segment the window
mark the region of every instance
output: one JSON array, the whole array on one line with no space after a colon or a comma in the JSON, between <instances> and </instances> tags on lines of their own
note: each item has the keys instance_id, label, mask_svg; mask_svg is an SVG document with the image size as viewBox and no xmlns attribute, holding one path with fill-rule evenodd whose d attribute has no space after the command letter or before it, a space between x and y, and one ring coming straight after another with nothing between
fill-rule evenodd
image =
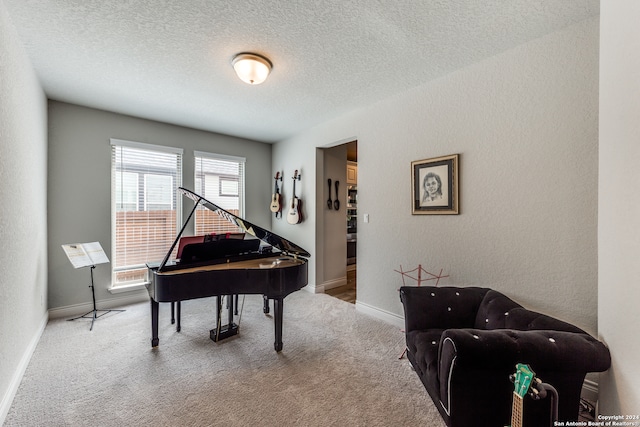
<instances>
[{"instance_id":1,"label":"window","mask_svg":"<svg viewBox=\"0 0 640 427\"><path fill-rule=\"evenodd\" d=\"M244 217L244 169L245 159L240 157L226 156L195 151L195 191L211 202L239 217ZM240 231L237 227L206 208L200 206L195 212L195 235L213 233L232 233Z\"/></svg>"},{"instance_id":2,"label":"window","mask_svg":"<svg viewBox=\"0 0 640 427\"><path fill-rule=\"evenodd\" d=\"M161 261L175 239L181 223L181 198L177 196L177 189L181 184L182 149L172 148L112 139L112 255L112 288L146 281L146 263L152 261Z\"/></svg>"}]
</instances>

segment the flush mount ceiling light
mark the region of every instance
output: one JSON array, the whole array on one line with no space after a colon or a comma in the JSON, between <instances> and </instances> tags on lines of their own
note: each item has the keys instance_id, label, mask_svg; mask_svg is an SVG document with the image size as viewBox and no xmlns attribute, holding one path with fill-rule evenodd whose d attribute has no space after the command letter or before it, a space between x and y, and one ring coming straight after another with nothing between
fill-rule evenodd
<instances>
[{"instance_id":1,"label":"flush mount ceiling light","mask_svg":"<svg viewBox=\"0 0 640 427\"><path fill-rule=\"evenodd\" d=\"M257 54L251 53L241 53L236 55L232 61L232 64L236 73L240 79L247 83L252 85L259 84L265 81L271 71L272 65L270 61L266 58Z\"/></svg>"}]
</instances>

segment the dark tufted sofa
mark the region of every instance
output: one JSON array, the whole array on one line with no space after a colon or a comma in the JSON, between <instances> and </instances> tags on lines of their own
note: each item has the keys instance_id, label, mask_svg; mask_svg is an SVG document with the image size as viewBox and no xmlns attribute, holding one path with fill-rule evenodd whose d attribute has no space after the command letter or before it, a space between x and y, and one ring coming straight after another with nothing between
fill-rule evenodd
<instances>
[{"instance_id":1,"label":"dark tufted sofa","mask_svg":"<svg viewBox=\"0 0 640 427\"><path fill-rule=\"evenodd\" d=\"M608 369L611 361L609 351L605 345L576 326L548 316L528 310L499 292L487 288L469 287L401 287L400 293L405 315L407 356L446 423L450 427L503 427L510 424L512 395L514 387L509 378L518 362L528 364L541 380L554 386L558 390L559 421L578 420L580 392L587 372L600 372ZM523 425L533 427L550 425L550 398L537 401L524 397Z\"/></svg>"}]
</instances>

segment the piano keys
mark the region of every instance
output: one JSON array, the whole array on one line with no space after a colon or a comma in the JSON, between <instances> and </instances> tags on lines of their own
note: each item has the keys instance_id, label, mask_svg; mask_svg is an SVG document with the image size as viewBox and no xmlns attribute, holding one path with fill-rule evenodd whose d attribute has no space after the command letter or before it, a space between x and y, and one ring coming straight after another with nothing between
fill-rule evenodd
<instances>
[{"instance_id":1,"label":"piano keys","mask_svg":"<svg viewBox=\"0 0 640 427\"><path fill-rule=\"evenodd\" d=\"M265 312L268 312L268 301L272 300L274 304L274 328L275 336L274 347L277 352L282 351L283 309L284 297L306 286L308 279L307 258L311 255L299 246L269 231L248 222L226 211L197 194L181 187L178 191L195 202L194 208L162 262L147 263L149 274L148 292L150 297L151 311L152 347L159 346L158 326L159 302L178 303L178 320L180 316L180 301L198 298L229 296L241 294L261 294L265 299ZM180 259L170 260L171 254L179 242L186 227L198 206L203 206L231 222L250 237L244 240L232 239L218 239L187 244L181 250ZM218 324L211 332L211 339L220 338L220 334L228 336L238 332L229 309L229 324L224 327Z\"/></svg>"}]
</instances>

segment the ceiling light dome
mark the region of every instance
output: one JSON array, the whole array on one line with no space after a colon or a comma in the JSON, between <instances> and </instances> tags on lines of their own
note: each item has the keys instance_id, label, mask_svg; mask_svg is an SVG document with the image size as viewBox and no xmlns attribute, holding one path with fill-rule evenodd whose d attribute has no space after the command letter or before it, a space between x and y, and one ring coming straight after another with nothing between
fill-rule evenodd
<instances>
[{"instance_id":1,"label":"ceiling light dome","mask_svg":"<svg viewBox=\"0 0 640 427\"><path fill-rule=\"evenodd\" d=\"M252 53L240 53L235 56L232 62L235 71L239 78L245 82L252 85L259 84L265 81L271 71L272 65L268 59L260 55Z\"/></svg>"}]
</instances>

